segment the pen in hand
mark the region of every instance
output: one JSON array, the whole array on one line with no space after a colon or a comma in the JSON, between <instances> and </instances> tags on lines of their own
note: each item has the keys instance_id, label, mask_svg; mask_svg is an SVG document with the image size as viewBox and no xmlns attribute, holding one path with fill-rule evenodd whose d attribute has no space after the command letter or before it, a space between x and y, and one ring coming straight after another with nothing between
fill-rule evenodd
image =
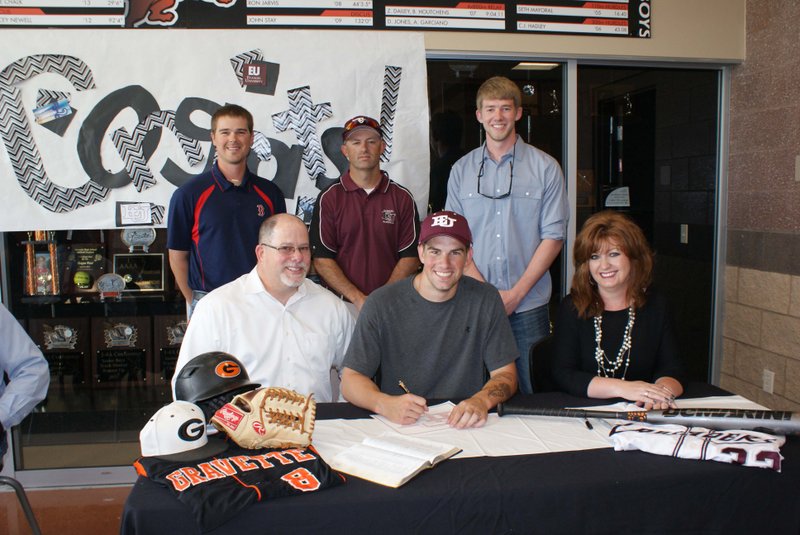
<instances>
[{"instance_id":1,"label":"pen in hand","mask_svg":"<svg viewBox=\"0 0 800 535\"><path fill-rule=\"evenodd\" d=\"M402 379L398 381L398 384L406 394L411 394L411 393L402 380Z\"/></svg>"},{"instance_id":2,"label":"pen in hand","mask_svg":"<svg viewBox=\"0 0 800 535\"><path fill-rule=\"evenodd\" d=\"M428 412L427 402L423 399L420 401L419 397L412 394L401 379L397 383L406 394L414 396L410 401L411 405L406 404L407 408L414 407L410 409L414 415L413 416L413 422L416 422L423 413Z\"/></svg>"}]
</instances>

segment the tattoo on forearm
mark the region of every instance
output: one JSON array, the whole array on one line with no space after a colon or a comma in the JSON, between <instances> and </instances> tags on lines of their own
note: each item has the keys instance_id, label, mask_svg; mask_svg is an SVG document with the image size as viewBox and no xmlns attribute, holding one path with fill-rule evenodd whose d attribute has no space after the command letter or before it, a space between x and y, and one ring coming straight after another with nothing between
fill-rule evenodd
<instances>
[{"instance_id":1,"label":"tattoo on forearm","mask_svg":"<svg viewBox=\"0 0 800 535\"><path fill-rule=\"evenodd\" d=\"M491 389L488 392L490 398L497 399L500 401L504 401L511 397L511 390L510 386L504 383L501 383L496 385L492 385Z\"/></svg>"},{"instance_id":2,"label":"tattoo on forearm","mask_svg":"<svg viewBox=\"0 0 800 535\"><path fill-rule=\"evenodd\" d=\"M512 379L508 374L498 374L484 386L484 390L486 390L490 398L499 402L504 401L510 398L512 394L512 388L510 383Z\"/></svg>"}]
</instances>

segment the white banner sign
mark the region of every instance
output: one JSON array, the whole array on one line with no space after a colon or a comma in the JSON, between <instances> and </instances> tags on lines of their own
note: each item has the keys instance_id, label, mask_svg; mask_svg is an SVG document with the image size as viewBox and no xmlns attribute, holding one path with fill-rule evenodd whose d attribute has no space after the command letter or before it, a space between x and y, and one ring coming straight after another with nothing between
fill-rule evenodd
<instances>
[{"instance_id":1,"label":"white banner sign","mask_svg":"<svg viewBox=\"0 0 800 535\"><path fill-rule=\"evenodd\" d=\"M382 165L391 178L412 190L423 214L427 196L429 164L426 70L422 34L410 33L274 30L173 30L139 30L4 30L0 63L0 231L114 228L149 218L154 226L164 226L172 191L210 166L214 156L209 134L211 113L228 102L242 105L254 115L256 137L249 161L250 169L275 182L287 197L287 210L308 219L318 192L337 179L348 166L340 151L342 126L348 118L364 113L381 121L387 146Z\"/></svg>"}]
</instances>

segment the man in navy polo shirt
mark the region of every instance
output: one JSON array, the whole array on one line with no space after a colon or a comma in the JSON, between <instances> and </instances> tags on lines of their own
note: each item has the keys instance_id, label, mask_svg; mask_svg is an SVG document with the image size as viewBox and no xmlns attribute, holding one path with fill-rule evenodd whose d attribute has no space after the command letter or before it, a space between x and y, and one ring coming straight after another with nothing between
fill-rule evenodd
<instances>
[{"instance_id":1,"label":"man in navy polo shirt","mask_svg":"<svg viewBox=\"0 0 800 535\"><path fill-rule=\"evenodd\" d=\"M356 311L360 310L367 296L378 287L404 278L418 270L419 262L415 247L419 229L419 218L412 194L405 188L392 181L380 168L380 158L385 148L379 123L370 117L356 116L345 123L341 150L349 162L349 170L334 184L318 196L311 223L310 236L314 257L314 267L329 288L354 305Z\"/></svg>"},{"instance_id":2,"label":"man in navy polo shirt","mask_svg":"<svg viewBox=\"0 0 800 535\"><path fill-rule=\"evenodd\" d=\"M186 299L188 316L196 302L208 292L250 271L256 260L253 244L258 242L258 231L261 223L273 214L286 212L284 196L277 186L249 171L246 164L254 136L252 115L243 107L236 105L226 105L217 110L211 118L211 139L218 157L211 170L195 177L174 192L169 206L167 243L170 265L179 289Z\"/></svg>"}]
</instances>

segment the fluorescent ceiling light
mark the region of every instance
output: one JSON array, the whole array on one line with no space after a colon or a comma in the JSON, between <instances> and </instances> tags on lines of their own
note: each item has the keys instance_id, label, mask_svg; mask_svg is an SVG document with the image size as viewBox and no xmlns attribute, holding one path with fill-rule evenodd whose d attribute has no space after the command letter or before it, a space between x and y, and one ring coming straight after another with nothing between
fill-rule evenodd
<instances>
[{"instance_id":1,"label":"fluorescent ceiling light","mask_svg":"<svg viewBox=\"0 0 800 535\"><path fill-rule=\"evenodd\" d=\"M529 62L521 62L511 69L514 70L551 70L559 66L559 63Z\"/></svg>"}]
</instances>

